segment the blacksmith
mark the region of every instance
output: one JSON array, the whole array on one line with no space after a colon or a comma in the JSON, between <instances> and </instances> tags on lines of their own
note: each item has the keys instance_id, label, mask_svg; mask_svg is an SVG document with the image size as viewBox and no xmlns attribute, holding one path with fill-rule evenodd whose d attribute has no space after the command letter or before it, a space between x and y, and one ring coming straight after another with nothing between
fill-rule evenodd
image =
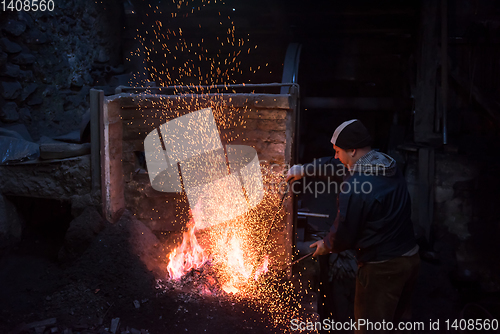
<instances>
[{"instance_id":1,"label":"blacksmith","mask_svg":"<svg viewBox=\"0 0 500 334\"><path fill-rule=\"evenodd\" d=\"M343 123L337 127L331 140L335 153L335 157L345 166L347 171L341 190L338 195L338 213L328 235L322 240L313 243L310 247L316 249L313 256L323 255L332 252L340 252L350 249L355 251L358 264L354 310L356 320L364 319L373 322L391 321L396 328L398 322L411 316L411 295L415 284L420 262L411 219L411 204L405 180L394 159L387 155L371 149L372 139L365 126L358 120L354 119ZM289 170L287 180L298 180L304 176L304 166L296 165ZM353 191L355 183L361 184L370 182L369 191ZM370 331L365 327L360 327L356 332L362 333Z\"/></svg>"}]
</instances>

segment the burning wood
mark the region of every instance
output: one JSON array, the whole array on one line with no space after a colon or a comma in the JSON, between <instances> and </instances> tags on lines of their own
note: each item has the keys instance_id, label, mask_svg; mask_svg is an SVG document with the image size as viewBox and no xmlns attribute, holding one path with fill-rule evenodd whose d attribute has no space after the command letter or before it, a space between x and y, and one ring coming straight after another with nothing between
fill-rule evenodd
<instances>
[{"instance_id":1,"label":"burning wood","mask_svg":"<svg viewBox=\"0 0 500 334\"><path fill-rule=\"evenodd\" d=\"M196 223L193 217L188 224L188 230L183 233L183 242L169 254L169 263L167 267L170 279L184 284L188 278L201 278L209 283L205 290L213 293L220 289L226 292L235 294L245 289L251 279L257 281L260 276L268 271L269 261L269 256L265 256L261 263L254 264L256 259L255 252L251 250L252 244L248 231L244 227L244 221L240 221L240 226L229 228L225 225L212 228L204 234L204 243L210 255L205 250L198 241L196 234ZM220 288L214 289L213 284L219 284ZM253 267L257 268L252 277Z\"/></svg>"},{"instance_id":2,"label":"burning wood","mask_svg":"<svg viewBox=\"0 0 500 334\"><path fill-rule=\"evenodd\" d=\"M299 317L304 310L299 295L295 294L292 282L284 278L281 270L270 270L273 266L281 268L282 264L276 260L279 252L276 241L270 236L276 227L271 221L282 219L284 214L281 209L282 197L268 188L261 203L246 214L232 220L202 229L198 228L196 207L184 233L182 243L167 256L170 261L168 265L169 278L156 282L159 292L173 289L180 292L180 297L183 301L197 300L210 296L217 298L221 301L242 302L258 312L278 326L288 326L290 319ZM275 179L280 180L279 175L274 175Z\"/></svg>"}]
</instances>

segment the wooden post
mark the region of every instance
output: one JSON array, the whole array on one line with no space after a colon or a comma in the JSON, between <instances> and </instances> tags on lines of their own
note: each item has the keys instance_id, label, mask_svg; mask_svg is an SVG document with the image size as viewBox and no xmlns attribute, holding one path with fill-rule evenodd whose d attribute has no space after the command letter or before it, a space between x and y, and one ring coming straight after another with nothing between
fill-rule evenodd
<instances>
[{"instance_id":1,"label":"wooden post","mask_svg":"<svg viewBox=\"0 0 500 334\"><path fill-rule=\"evenodd\" d=\"M432 0L422 0L422 7L420 29L421 33L419 45L420 54L416 56L417 62L417 75L415 97L414 137L415 142L430 143L439 141L439 135L434 132L434 124L436 100L436 81L438 62L436 55L439 53L438 44L439 40L438 31L438 16L439 2Z\"/></svg>"},{"instance_id":2,"label":"wooden post","mask_svg":"<svg viewBox=\"0 0 500 334\"><path fill-rule=\"evenodd\" d=\"M291 95L290 99L291 103L292 111L287 114L286 140L285 159L285 163L291 166L296 162L296 125L297 115L300 109L298 90L292 86L291 89ZM289 196L285 203L286 218L285 216L286 230L286 255L285 263L290 263L293 261L295 245L296 221L296 208L295 197L292 190L289 191ZM292 266L287 268L286 274L289 280L292 276ZM291 187L291 184L286 185Z\"/></svg>"},{"instance_id":3,"label":"wooden post","mask_svg":"<svg viewBox=\"0 0 500 334\"><path fill-rule=\"evenodd\" d=\"M101 188L101 156L100 147L102 138L101 137L101 119L103 111L104 91L100 90L92 89L90 91L90 123L91 145L91 166L92 188L93 193Z\"/></svg>"},{"instance_id":4,"label":"wooden post","mask_svg":"<svg viewBox=\"0 0 500 334\"><path fill-rule=\"evenodd\" d=\"M443 144L447 144L447 113L448 91L448 50L447 52L448 44L448 39L447 0L441 0L441 79L442 97L441 95L442 103L442 122Z\"/></svg>"},{"instance_id":5,"label":"wooden post","mask_svg":"<svg viewBox=\"0 0 500 334\"><path fill-rule=\"evenodd\" d=\"M429 242L430 238L430 232L433 219L434 193L434 149L432 148L419 148L418 173L418 222L420 227L424 229L426 238Z\"/></svg>"}]
</instances>

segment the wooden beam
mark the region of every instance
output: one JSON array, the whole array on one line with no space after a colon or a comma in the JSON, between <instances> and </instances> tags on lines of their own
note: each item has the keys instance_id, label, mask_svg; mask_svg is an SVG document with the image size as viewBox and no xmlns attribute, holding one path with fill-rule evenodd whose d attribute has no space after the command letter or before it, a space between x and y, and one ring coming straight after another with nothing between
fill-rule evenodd
<instances>
[{"instance_id":1,"label":"wooden beam","mask_svg":"<svg viewBox=\"0 0 500 334\"><path fill-rule=\"evenodd\" d=\"M236 94L230 93L190 94L168 95L154 95L149 93L135 94L123 94L110 96L111 99L117 99L120 103L122 108L135 108L140 107L141 109L156 108L174 109L180 106L184 108L187 106L193 106L197 110L203 107L208 106L212 103L220 103L227 107L236 107L234 108L246 107L264 109L292 109L295 102L292 99L291 95L287 94ZM161 93L163 88L150 88L148 91ZM122 88L125 92L127 89Z\"/></svg>"},{"instance_id":2,"label":"wooden beam","mask_svg":"<svg viewBox=\"0 0 500 334\"><path fill-rule=\"evenodd\" d=\"M355 110L370 111L393 110L408 110L411 108L413 100L409 98L382 98L360 97L353 98L349 97L326 98L324 97L305 97L302 101L303 108L328 109L340 109Z\"/></svg>"}]
</instances>

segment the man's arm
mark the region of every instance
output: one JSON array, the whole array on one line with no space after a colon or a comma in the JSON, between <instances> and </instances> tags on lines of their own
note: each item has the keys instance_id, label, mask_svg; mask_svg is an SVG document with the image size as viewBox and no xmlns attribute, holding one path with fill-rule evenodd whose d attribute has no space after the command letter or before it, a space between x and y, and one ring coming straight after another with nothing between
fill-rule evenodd
<instances>
[{"instance_id":1,"label":"man's arm","mask_svg":"<svg viewBox=\"0 0 500 334\"><path fill-rule=\"evenodd\" d=\"M359 194L352 194L352 191L347 193L342 192L339 194L338 209L337 217L331 227L328 235L324 239L326 246L327 247L334 252L340 252L345 250L354 248L364 225L363 210L364 202Z\"/></svg>"},{"instance_id":2,"label":"man's arm","mask_svg":"<svg viewBox=\"0 0 500 334\"><path fill-rule=\"evenodd\" d=\"M322 240L316 242L310 245L311 248L317 247L313 256L322 255L332 252L338 253L348 249L354 249L358 240L364 224L363 211L363 202L359 196L352 196L351 192L347 193L340 192L339 197L337 215L328 235Z\"/></svg>"},{"instance_id":3,"label":"man's arm","mask_svg":"<svg viewBox=\"0 0 500 334\"><path fill-rule=\"evenodd\" d=\"M305 176L313 176L317 177L320 176L324 177L343 176L344 165L337 159L333 157L325 157L313 160L313 162L302 165L295 165L290 168L287 174L287 182L292 180L292 182L300 179Z\"/></svg>"}]
</instances>

